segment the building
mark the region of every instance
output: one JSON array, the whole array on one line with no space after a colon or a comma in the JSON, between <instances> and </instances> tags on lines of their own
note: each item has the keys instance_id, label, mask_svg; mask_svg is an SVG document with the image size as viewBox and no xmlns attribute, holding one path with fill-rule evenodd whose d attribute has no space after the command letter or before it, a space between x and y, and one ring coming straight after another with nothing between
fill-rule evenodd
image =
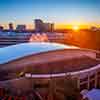
<instances>
[{"instance_id":1,"label":"building","mask_svg":"<svg viewBox=\"0 0 100 100\"><path fill-rule=\"evenodd\" d=\"M45 96L52 97L50 96L55 97L55 96L59 98L64 96L64 92L62 92L63 88L66 89L63 84L64 82L70 80L66 77L70 75L71 77L76 79L76 84L75 86L81 90L86 89L90 89L99 86L100 88L100 60L96 56L97 51L86 49L84 49L72 46L54 43L44 42L36 42L32 43L26 43L10 46L3 48L0 49L0 88L2 88L6 90L9 90L11 94L18 94L28 96L28 93L30 93L30 91L35 92L39 94L38 96L43 98L39 100L48 100ZM56 94L51 94L55 91L55 92L60 94L56 96ZM61 92L57 92L56 90L56 89L60 89ZM65 100L63 99L58 99L61 100ZM49 91L49 92L46 91L50 90Z\"/></svg>"},{"instance_id":2,"label":"building","mask_svg":"<svg viewBox=\"0 0 100 100\"><path fill-rule=\"evenodd\" d=\"M16 31L21 32L27 31L26 30L26 25L17 25L16 30Z\"/></svg>"},{"instance_id":3,"label":"building","mask_svg":"<svg viewBox=\"0 0 100 100\"><path fill-rule=\"evenodd\" d=\"M44 30L44 26L43 28L44 24L43 21L39 19L35 19L35 31L38 32L43 32Z\"/></svg>"},{"instance_id":4,"label":"building","mask_svg":"<svg viewBox=\"0 0 100 100\"><path fill-rule=\"evenodd\" d=\"M45 43L39 42L37 42L33 43L26 43L15 45L0 49L0 69L1 67L0 71L2 72L6 71L9 72L9 81L12 76L16 78L16 75L10 74L10 72L20 73L24 73L24 77L28 77L26 76L28 75L34 79L36 76L38 81L38 78L44 79L45 78L50 78L52 73L52 77L65 77L67 74L72 76L77 77L77 85L79 88L83 86L81 85L87 84L85 85L86 87L84 88L91 88L91 79L94 80L92 85L95 87L97 86L97 77L100 77L100 61L96 56L97 51L86 49L79 48L71 46L54 43L48 43L50 42ZM0 79L1 81L3 77L3 75ZM16 48L15 50L13 49ZM13 54L12 52L13 50ZM3 51L5 52L2 52ZM24 62L26 63L23 63ZM8 70L10 71L7 71ZM26 72L23 72L24 71ZM8 78L8 75L7 76Z\"/></svg>"},{"instance_id":5,"label":"building","mask_svg":"<svg viewBox=\"0 0 100 100\"><path fill-rule=\"evenodd\" d=\"M100 27L92 26L90 29L90 30L95 31L100 31Z\"/></svg>"},{"instance_id":6,"label":"building","mask_svg":"<svg viewBox=\"0 0 100 100\"><path fill-rule=\"evenodd\" d=\"M0 32L3 31L4 27L2 26L0 26Z\"/></svg>"},{"instance_id":7,"label":"building","mask_svg":"<svg viewBox=\"0 0 100 100\"><path fill-rule=\"evenodd\" d=\"M53 32L54 28L54 24L52 23L44 23L44 31L47 32Z\"/></svg>"},{"instance_id":8,"label":"building","mask_svg":"<svg viewBox=\"0 0 100 100\"><path fill-rule=\"evenodd\" d=\"M51 30L53 33L54 29L54 23L51 23Z\"/></svg>"},{"instance_id":9,"label":"building","mask_svg":"<svg viewBox=\"0 0 100 100\"><path fill-rule=\"evenodd\" d=\"M53 32L54 28L54 24L52 23L45 23L40 19L36 19L35 22L35 31L38 32Z\"/></svg>"},{"instance_id":10,"label":"building","mask_svg":"<svg viewBox=\"0 0 100 100\"><path fill-rule=\"evenodd\" d=\"M9 23L9 31L13 31L14 30L13 23Z\"/></svg>"}]
</instances>

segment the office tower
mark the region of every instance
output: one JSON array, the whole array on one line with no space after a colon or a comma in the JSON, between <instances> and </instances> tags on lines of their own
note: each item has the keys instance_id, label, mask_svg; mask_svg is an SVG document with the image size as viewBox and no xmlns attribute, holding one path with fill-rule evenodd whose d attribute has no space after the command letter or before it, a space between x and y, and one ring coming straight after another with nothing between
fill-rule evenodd
<instances>
[{"instance_id":1,"label":"office tower","mask_svg":"<svg viewBox=\"0 0 100 100\"><path fill-rule=\"evenodd\" d=\"M9 31L13 31L14 30L13 23L9 23Z\"/></svg>"},{"instance_id":2,"label":"office tower","mask_svg":"<svg viewBox=\"0 0 100 100\"><path fill-rule=\"evenodd\" d=\"M21 32L27 31L26 30L26 25L17 25L16 30L16 31Z\"/></svg>"},{"instance_id":3,"label":"office tower","mask_svg":"<svg viewBox=\"0 0 100 100\"><path fill-rule=\"evenodd\" d=\"M35 19L35 31L38 32L52 32L54 29L54 24L52 23L45 23L40 19Z\"/></svg>"},{"instance_id":4,"label":"office tower","mask_svg":"<svg viewBox=\"0 0 100 100\"><path fill-rule=\"evenodd\" d=\"M47 32L53 32L54 28L54 24L50 23L44 23L44 31Z\"/></svg>"},{"instance_id":5,"label":"office tower","mask_svg":"<svg viewBox=\"0 0 100 100\"><path fill-rule=\"evenodd\" d=\"M38 32L43 32L44 30L44 25L43 27L44 24L42 20L40 19L35 19L35 31Z\"/></svg>"},{"instance_id":6,"label":"office tower","mask_svg":"<svg viewBox=\"0 0 100 100\"><path fill-rule=\"evenodd\" d=\"M2 32L4 28L3 26L0 26L0 32Z\"/></svg>"}]
</instances>

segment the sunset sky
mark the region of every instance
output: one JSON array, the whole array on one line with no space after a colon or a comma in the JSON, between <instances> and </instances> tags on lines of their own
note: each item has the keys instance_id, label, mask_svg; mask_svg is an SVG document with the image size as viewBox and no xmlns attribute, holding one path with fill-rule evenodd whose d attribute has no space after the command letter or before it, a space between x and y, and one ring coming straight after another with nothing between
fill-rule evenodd
<instances>
[{"instance_id":1,"label":"sunset sky","mask_svg":"<svg viewBox=\"0 0 100 100\"><path fill-rule=\"evenodd\" d=\"M96 25L98 26L100 23L100 0L0 0L0 25L2 25L2 24L6 27L9 22L13 22L15 25L18 24L27 24L29 28L30 27L32 28L34 26L33 23L34 19L38 19L37 18L44 20L44 21L53 22L56 24L56 28L67 28L72 26L73 25L79 25L83 27L89 26Z\"/></svg>"}]
</instances>

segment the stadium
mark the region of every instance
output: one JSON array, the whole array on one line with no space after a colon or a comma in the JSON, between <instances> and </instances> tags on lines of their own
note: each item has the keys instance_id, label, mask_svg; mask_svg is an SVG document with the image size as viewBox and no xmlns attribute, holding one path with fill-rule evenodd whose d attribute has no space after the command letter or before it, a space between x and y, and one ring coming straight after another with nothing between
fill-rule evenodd
<instances>
[{"instance_id":1,"label":"stadium","mask_svg":"<svg viewBox=\"0 0 100 100\"><path fill-rule=\"evenodd\" d=\"M68 79L65 77L70 76L73 78L77 79L77 86L80 90L85 89L89 89L99 87L100 83L99 79L100 77L100 62L99 57L100 55L98 51L88 49L80 48L72 46L54 43L44 42L35 42L33 43L27 43L19 44L2 48L0 48L0 88L4 88L11 91L13 94L20 93L26 94L28 92L34 90L32 89L37 89L41 95L43 92L45 95L44 88L49 88L51 89L52 88L50 84L52 84L55 86L60 83L64 79ZM47 99L42 99L45 100Z\"/></svg>"}]
</instances>

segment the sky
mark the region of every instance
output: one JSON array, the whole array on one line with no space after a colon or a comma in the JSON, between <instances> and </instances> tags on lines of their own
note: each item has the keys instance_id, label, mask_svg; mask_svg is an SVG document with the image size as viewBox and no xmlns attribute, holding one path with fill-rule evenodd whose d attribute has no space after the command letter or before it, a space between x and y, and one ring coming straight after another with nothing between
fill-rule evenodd
<instances>
[{"instance_id":1,"label":"sky","mask_svg":"<svg viewBox=\"0 0 100 100\"><path fill-rule=\"evenodd\" d=\"M15 25L20 24L27 24L28 27L34 27L33 23L34 21L34 19L41 19L45 22L54 22L58 28L60 27L64 27L68 25L87 25L97 25L97 27L100 23L100 0L0 0L0 25L8 26L6 25L10 22L13 22Z\"/></svg>"}]
</instances>

